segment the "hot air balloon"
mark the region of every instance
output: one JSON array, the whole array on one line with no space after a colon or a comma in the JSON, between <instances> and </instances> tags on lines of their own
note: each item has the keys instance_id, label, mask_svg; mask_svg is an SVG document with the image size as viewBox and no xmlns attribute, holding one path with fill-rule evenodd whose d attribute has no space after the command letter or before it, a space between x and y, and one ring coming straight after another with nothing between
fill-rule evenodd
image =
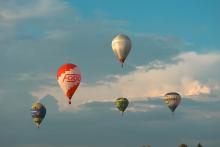
<instances>
[{"instance_id":1,"label":"hot air balloon","mask_svg":"<svg viewBox=\"0 0 220 147\"><path fill-rule=\"evenodd\" d=\"M169 92L171 93L167 93L164 97L164 100L165 102L168 106L173 113L181 101L181 97L180 94L179 94L175 92Z\"/></svg>"},{"instance_id":2,"label":"hot air balloon","mask_svg":"<svg viewBox=\"0 0 220 147\"><path fill-rule=\"evenodd\" d=\"M120 62L123 68L123 64L131 49L132 45L131 41L128 36L127 36L123 34L120 34L116 36L112 41L112 47L113 51L117 58Z\"/></svg>"},{"instance_id":3,"label":"hot air balloon","mask_svg":"<svg viewBox=\"0 0 220 147\"><path fill-rule=\"evenodd\" d=\"M75 64L67 63L69 64L65 64L60 67L57 72L57 80L61 88L65 94L68 98L69 100L69 104L71 104L71 99L73 95L77 89L80 84L81 78L81 74L79 69Z\"/></svg>"},{"instance_id":4,"label":"hot air balloon","mask_svg":"<svg viewBox=\"0 0 220 147\"><path fill-rule=\"evenodd\" d=\"M124 112L128 106L129 102L127 98L120 97L122 98L117 98L115 102L115 106L119 109L118 110L122 112L122 117Z\"/></svg>"},{"instance_id":5,"label":"hot air balloon","mask_svg":"<svg viewBox=\"0 0 220 147\"><path fill-rule=\"evenodd\" d=\"M38 128L39 128L39 127L41 123L45 117L46 113L46 109L44 105L40 103L34 103L33 105L32 103L31 111L32 119L34 123L35 123Z\"/></svg>"}]
</instances>

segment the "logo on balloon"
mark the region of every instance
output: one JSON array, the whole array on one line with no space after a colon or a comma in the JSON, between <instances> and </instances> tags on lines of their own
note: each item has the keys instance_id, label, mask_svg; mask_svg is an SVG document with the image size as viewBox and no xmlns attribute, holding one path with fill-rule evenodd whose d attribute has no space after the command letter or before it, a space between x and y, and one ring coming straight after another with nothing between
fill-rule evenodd
<instances>
[{"instance_id":1,"label":"logo on balloon","mask_svg":"<svg viewBox=\"0 0 220 147\"><path fill-rule=\"evenodd\" d=\"M63 79L63 82L80 82L80 75L78 74L66 74Z\"/></svg>"}]
</instances>

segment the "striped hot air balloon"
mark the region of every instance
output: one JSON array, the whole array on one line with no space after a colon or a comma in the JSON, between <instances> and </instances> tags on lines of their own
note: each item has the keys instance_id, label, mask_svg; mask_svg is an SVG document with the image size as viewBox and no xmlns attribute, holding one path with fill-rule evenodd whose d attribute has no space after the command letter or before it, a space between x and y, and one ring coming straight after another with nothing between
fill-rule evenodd
<instances>
[{"instance_id":1,"label":"striped hot air balloon","mask_svg":"<svg viewBox=\"0 0 220 147\"><path fill-rule=\"evenodd\" d=\"M46 113L46 108L43 104L39 103L35 103L33 104L32 105L31 110L31 114L33 122L35 123L38 128L39 128L39 127L41 123L45 117Z\"/></svg>"},{"instance_id":2,"label":"striped hot air balloon","mask_svg":"<svg viewBox=\"0 0 220 147\"><path fill-rule=\"evenodd\" d=\"M81 78L81 74L79 69L75 64L67 63L69 64L65 64L60 67L57 72L57 80L60 86L64 93L68 98L69 100L69 104L71 104L71 99L73 95L77 89L80 84Z\"/></svg>"},{"instance_id":3,"label":"striped hot air balloon","mask_svg":"<svg viewBox=\"0 0 220 147\"><path fill-rule=\"evenodd\" d=\"M180 103L181 102L181 98L180 94L179 94L176 92L171 92L167 93L164 97L164 101L168 106L173 113L177 107Z\"/></svg>"}]
</instances>

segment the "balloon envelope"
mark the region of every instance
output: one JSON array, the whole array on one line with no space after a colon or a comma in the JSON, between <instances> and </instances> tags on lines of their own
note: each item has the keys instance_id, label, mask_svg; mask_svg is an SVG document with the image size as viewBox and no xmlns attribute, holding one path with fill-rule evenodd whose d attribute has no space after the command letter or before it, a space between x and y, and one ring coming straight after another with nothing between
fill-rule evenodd
<instances>
[{"instance_id":1,"label":"balloon envelope","mask_svg":"<svg viewBox=\"0 0 220 147\"><path fill-rule=\"evenodd\" d=\"M115 106L117 107L119 111L124 112L128 106L129 102L127 98L122 98L124 97L120 98L117 98L115 102Z\"/></svg>"},{"instance_id":2,"label":"balloon envelope","mask_svg":"<svg viewBox=\"0 0 220 147\"><path fill-rule=\"evenodd\" d=\"M69 64L65 64L60 67L57 72L57 80L60 86L64 93L68 98L69 100L69 104L71 104L71 99L73 95L77 89L80 84L81 78L81 74L79 69L75 64L67 63Z\"/></svg>"},{"instance_id":3,"label":"balloon envelope","mask_svg":"<svg viewBox=\"0 0 220 147\"><path fill-rule=\"evenodd\" d=\"M32 119L34 123L35 123L38 128L39 128L39 127L41 123L45 117L46 113L46 109L44 105L40 103L34 103L33 105L32 103L31 111Z\"/></svg>"},{"instance_id":4,"label":"balloon envelope","mask_svg":"<svg viewBox=\"0 0 220 147\"><path fill-rule=\"evenodd\" d=\"M132 45L131 41L129 37L123 34L120 34L116 36L112 41L112 48L114 53L119 61L119 63L120 61L123 67L123 64L131 49Z\"/></svg>"},{"instance_id":5,"label":"balloon envelope","mask_svg":"<svg viewBox=\"0 0 220 147\"><path fill-rule=\"evenodd\" d=\"M164 97L164 101L168 106L173 113L177 107L180 103L181 102L181 98L180 94L179 94L176 92L169 92L171 93L167 93Z\"/></svg>"}]
</instances>

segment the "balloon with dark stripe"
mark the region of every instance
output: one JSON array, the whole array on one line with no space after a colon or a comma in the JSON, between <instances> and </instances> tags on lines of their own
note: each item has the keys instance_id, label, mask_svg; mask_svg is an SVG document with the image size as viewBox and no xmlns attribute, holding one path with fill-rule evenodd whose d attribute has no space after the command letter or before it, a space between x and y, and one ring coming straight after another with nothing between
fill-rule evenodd
<instances>
[{"instance_id":1,"label":"balloon with dark stripe","mask_svg":"<svg viewBox=\"0 0 220 147\"><path fill-rule=\"evenodd\" d=\"M36 103L32 104L31 110L31 114L33 122L35 123L38 128L39 128L40 125L44 119L46 114L46 108L43 104L39 103Z\"/></svg>"},{"instance_id":2,"label":"balloon with dark stripe","mask_svg":"<svg viewBox=\"0 0 220 147\"><path fill-rule=\"evenodd\" d=\"M170 109L173 113L174 112L176 108L177 108L181 101L181 97L179 93L175 92L171 92L167 93L164 97L164 101Z\"/></svg>"}]
</instances>

